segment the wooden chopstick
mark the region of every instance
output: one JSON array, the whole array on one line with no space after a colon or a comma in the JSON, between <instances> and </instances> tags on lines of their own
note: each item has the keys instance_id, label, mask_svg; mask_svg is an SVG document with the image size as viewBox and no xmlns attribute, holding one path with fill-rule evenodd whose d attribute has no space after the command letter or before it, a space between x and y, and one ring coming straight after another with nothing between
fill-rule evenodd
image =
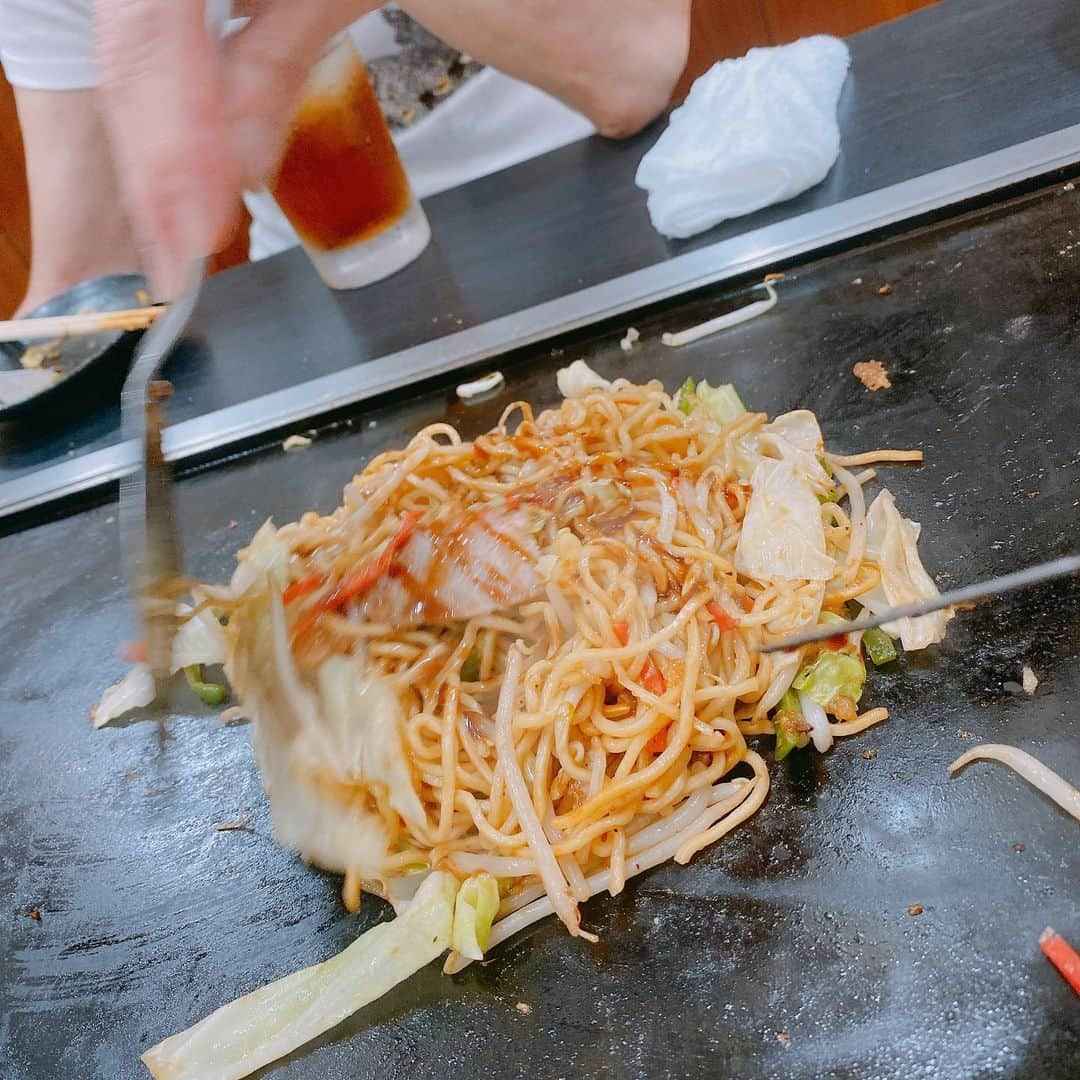
<instances>
[{"instance_id":1,"label":"wooden chopstick","mask_svg":"<svg viewBox=\"0 0 1080 1080\"><path fill-rule=\"evenodd\" d=\"M0 342L17 341L46 340L110 330L138 330L147 328L164 309L163 305L113 311L0 321Z\"/></svg>"}]
</instances>

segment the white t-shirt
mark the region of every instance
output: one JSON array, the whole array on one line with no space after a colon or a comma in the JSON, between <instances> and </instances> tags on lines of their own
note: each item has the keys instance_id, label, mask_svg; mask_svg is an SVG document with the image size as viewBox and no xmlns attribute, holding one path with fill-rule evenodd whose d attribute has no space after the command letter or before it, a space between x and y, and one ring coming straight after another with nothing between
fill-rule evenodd
<instances>
[{"instance_id":1,"label":"white t-shirt","mask_svg":"<svg viewBox=\"0 0 1080 1080\"><path fill-rule=\"evenodd\" d=\"M26 89L56 91L91 89L97 85L92 33L92 0L0 0L0 62L10 85ZM207 21L210 26L221 28L226 24L231 0L206 0Z\"/></svg>"},{"instance_id":2,"label":"white t-shirt","mask_svg":"<svg viewBox=\"0 0 1080 1080\"><path fill-rule=\"evenodd\" d=\"M422 198L494 172L592 134L594 129L586 118L539 89L488 67L471 77L425 117L395 134L395 140L416 195ZM23 88L49 90L86 89L96 85L91 28L91 0L0 0L0 58L10 83ZM297 237L269 195L262 191L244 196L253 218L250 236L251 258L261 258L298 243ZM399 50L392 29L378 11L362 18L349 29L362 56L371 61Z\"/></svg>"}]
</instances>

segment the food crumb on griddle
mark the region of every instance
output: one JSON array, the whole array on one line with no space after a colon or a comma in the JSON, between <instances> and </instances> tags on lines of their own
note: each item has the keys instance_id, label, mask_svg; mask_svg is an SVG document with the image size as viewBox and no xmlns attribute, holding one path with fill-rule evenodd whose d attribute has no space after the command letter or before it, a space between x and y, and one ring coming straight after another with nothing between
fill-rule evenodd
<instances>
[{"instance_id":1,"label":"food crumb on griddle","mask_svg":"<svg viewBox=\"0 0 1080 1080\"><path fill-rule=\"evenodd\" d=\"M1029 695L1033 695L1039 684L1039 680L1030 666L1025 665L1022 670L1022 679L1021 684L1024 691Z\"/></svg>"},{"instance_id":2,"label":"food crumb on griddle","mask_svg":"<svg viewBox=\"0 0 1080 1080\"><path fill-rule=\"evenodd\" d=\"M1018 853L1022 853L1025 849L1025 845L1019 842L1013 843L1013 848L1014 852Z\"/></svg>"},{"instance_id":3,"label":"food crumb on griddle","mask_svg":"<svg viewBox=\"0 0 1080 1080\"><path fill-rule=\"evenodd\" d=\"M230 529L234 529L238 527L239 523L237 519L231 519L229 522L227 527Z\"/></svg>"},{"instance_id":4,"label":"food crumb on griddle","mask_svg":"<svg viewBox=\"0 0 1080 1080\"><path fill-rule=\"evenodd\" d=\"M877 757L877 752L875 748L871 747L864 750L862 753L863 758L867 760L873 760Z\"/></svg>"},{"instance_id":5,"label":"food crumb on griddle","mask_svg":"<svg viewBox=\"0 0 1080 1080\"><path fill-rule=\"evenodd\" d=\"M241 817L230 821L215 824L214 829L220 832L242 830L247 824L247 818Z\"/></svg>"},{"instance_id":6,"label":"food crumb on griddle","mask_svg":"<svg viewBox=\"0 0 1080 1080\"><path fill-rule=\"evenodd\" d=\"M286 438L282 443L282 449L287 453L303 450L311 446L313 440L309 437L301 435L295 434Z\"/></svg>"},{"instance_id":7,"label":"food crumb on griddle","mask_svg":"<svg viewBox=\"0 0 1080 1080\"><path fill-rule=\"evenodd\" d=\"M892 294L893 290L893 286L889 283L885 283L878 288L877 291L878 295L883 296L888 296Z\"/></svg>"},{"instance_id":8,"label":"food crumb on griddle","mask_svg":"<svg viewBox=\"0 0 1080 1080\"><path fill-rule=\"evenodd\" d=\"M1032 500L1039 498L1040 492L1036 490L1037 491L1032 491L1028 493L1028 498Z\"/></svg>"},{"instance_id":9,"label":"food crumb on griddle","mask_svg":"<svg viewBox=\"0 0 1080 1080\"><path fill-rule=\"evenodd\" d=\"M961 739L972 739L976 738L975 733L966 729L960 728L955 732L955 737Z\"/></svg>"},{"instance_id":10,"label":"food crumb on griddle","mask_svg":"<svg viewBox=\"0 0 1080 1080\"><path fill-rule=\"evenodd\" d=\"M626 332L625 336L620 341L620 347L622 351L629 353L633 347L640 339L640 332L634 327L629 327Z\"/></svg>"},{"instance_id":11,"label":"food crumb on griddle","mask_svg":"<svg viewBox=\"0 0 1080 1080\"><path fill-rule=\"evenodd\" d=\"M788 1032L784 1031L780 1031L776 1032L776 1039L783 1045L787 1047L790 1043L790 1036Z\"/></svg>"},{"instance_id":12,"label":"food crumb on griddle","mask_svg":"<svg viewBox=\"0 0 1080 1080\"><path fill-rule=\"evenodd\" d=\"M878 360L858 361L853 367L852 371L856 378L871 392L890 388L892 384L885 366Z\"/></svg>"},{"instance_id":13,"label":"food crumb on griddle","mask_svg":"<svg viewBox=\"0 0 1080 1080\"><path fill-rule=\"evenodd\" d=\"M911 905L906 909L909 916L916 917L922 915L925 908L920 904L916 903Z\"/></svg>"},{"instance_id":14,"label":"food crumb on griddle","mask_svg":"<svg viewBox=\"0 0 1080 1080\"><path fill-rule=\"evenodd\" d=\"M456 387L456 395L463 400L470 400L487 394L504 384L505 379L501 371L495 370Z\"/></svg>"},{"instance_id":15,"label":"food crumb on griddle","mask_svg":"<svg viewBox=\"0 0 1080 1080\"><path fill-rule=\"evenodd\" d=\"M533 1011L532 1006L527 1003L522 1001L517 1003L515 1006L516 1010L523 1015L530 1015Z\"/></svg>"},{"instance_id":16,"label":"food crumb on griddle","mask_svg":"<svg viewBox=\"0 0 1080 1080\"><path fill-rule=\"evenodd\" d=\"M35 907L30 909L27 913L30 918L38 922L42 922L42 916L39 908Z\"/></svg>"}]
</instances>

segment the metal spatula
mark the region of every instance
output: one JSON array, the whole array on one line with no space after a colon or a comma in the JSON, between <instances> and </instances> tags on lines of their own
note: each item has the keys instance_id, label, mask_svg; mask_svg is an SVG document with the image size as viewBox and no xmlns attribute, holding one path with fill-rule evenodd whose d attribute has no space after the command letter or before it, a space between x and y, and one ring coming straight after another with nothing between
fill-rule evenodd
<instances>
[{"instance_id":1,"label":"metal spatula","mask_svg":"<svg viewBox=\"0 0 1080 1080\"><path fill-rule=\"evenodd\" d=\"M205 270L201 259L191 265L183 294L155 321L141 341L122 393L123 438L137 443L139 458L137 468L121 483L120 508L127 566L155 686L155 698L161 694L171 673L172 645L177 627L176 604L185 587L181 573L181 547L174 517L171 469L162 453L162 434L165 424L165 403L172 386L157 379L162 366L185 331L198 298Z\"/></svg>"},{"instance_id":2,"label":"metal spatula","mask_svg":"<svg viewBox=\"0 0 1080 1080\"><path fill-rule=\"evenodd\" d=\"M1024 589L1043 582L1080 573L1080 554L1073 554L995 578L989 579L943 593L929 600L901 606L872 615L864 615L851 622L822 624L762 647L761 653L776 652L827 639L838 635L870 629L901 618L920 616L952 606L981 600L1008 592Z\"/></svg>"}]
</instances>

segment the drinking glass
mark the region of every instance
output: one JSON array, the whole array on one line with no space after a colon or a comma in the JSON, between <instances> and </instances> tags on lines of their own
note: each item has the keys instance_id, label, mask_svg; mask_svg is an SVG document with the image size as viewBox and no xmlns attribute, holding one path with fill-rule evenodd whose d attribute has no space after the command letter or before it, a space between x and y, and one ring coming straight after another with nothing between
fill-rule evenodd
<instances>
[{"instance_id":1,"label":"drinking glass","mask_svg":"<svg viewBox=\"0 0 1080 1080\"><path fill-rule=\"evenodd\" d=\"M311 73L291 123L282 158L268 188L295 230L325 284L336 289L356 288L391 275L418 257L430 240L430 228L423 210L414 196L362 60L347 32L334 37Z\"/></svg>"}]
</instances>

